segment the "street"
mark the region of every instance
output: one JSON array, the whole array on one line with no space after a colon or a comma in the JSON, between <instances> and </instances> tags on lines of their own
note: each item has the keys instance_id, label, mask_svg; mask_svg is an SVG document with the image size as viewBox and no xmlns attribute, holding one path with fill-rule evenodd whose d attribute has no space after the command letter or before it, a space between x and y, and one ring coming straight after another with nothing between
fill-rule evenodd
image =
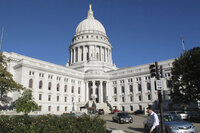
<instances>
[{"instance_id":1,"label":"street","mask_svg":"<svg viewBox=\"0 0 200 133\"><path fill-rule=\"evenodd\" d=\"M102 115L101 118L105 120L106 120L106 127L111 129L114 130L122 130L126 133L145 133L143 126L143 122L146 118L146 116L142 115L132 115L133 119L133 123L123 124L119 124L115 122L112 121L112 118L113 114L105 114L107 115ZM194 123L192 124L196 127L197 133L200 133L200 123Z\"/></svg>"}]
</instances>

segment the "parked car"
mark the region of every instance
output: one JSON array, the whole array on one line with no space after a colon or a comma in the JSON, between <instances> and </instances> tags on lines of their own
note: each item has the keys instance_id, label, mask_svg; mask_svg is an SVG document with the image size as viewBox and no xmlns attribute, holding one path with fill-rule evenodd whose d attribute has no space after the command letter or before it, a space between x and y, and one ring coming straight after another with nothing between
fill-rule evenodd
<instances>
[{"instance_id":1,"label":"parked car","mask_svg":"<svg viewBox=\"0 0 200 133\"><path fill-rule=\"evenodd\" d=\"M144 110L136 110L135 112L134 110L134 115L140 114L144 114Z\"/></svg>"},{"instance_id":2,"label":"parked car","mask_svg":"<svg viewBox=\"0 0 200 133\"><path fill-rule=\"evenodd\" d=\"M111 113L114 114L120 111L117 109L113 109Z\"/></svg>"},{"instance_id":3,"label":"parked car","mask_svg":"<svg viewBox=\"0 0 200 133\"><path fill-rule=\"evenodd\" d=\"M104 109L99 109L98 112L99 115L103 115L104 113Z\"/></svg>"},{"instance_id":4,"label":"parked car","mask_svg":"<svg viewBox=\"0 0 200 133\"><path fill-rule=\"evenodd\" d=\"M122 123L132 123L133 121L133 119L131 115L128 114L130 113L122 112L117 112L119 113L115 113L115 114L112 118L112 120L117 122L121 124Z\"/></svg>"},{"instance_id":5,"label":"parked car","mask_svg":"<svg viewBox=\"0 0 200 133\"><path fill-rule=\"evenodd\" d=\"M167 113L178 115L176 116L178 116L183 120L188 120L189 118L189 113L186 111L171 111Z\"/></svg>"},{"instance_id":6,"label":"parked car","mask_svg":"<svg viewBox=\"0 0 200 133\"><path fill-rule=\"evenodd\" d=\"M181 119L181 118L174 114L164 114L163 116L164 122L165 132L168 133L196 133L196 129L191 122L188 122ZM152 126L149 119L148 120L149 116L144 122L143 124L144 124L145 131L148 132L150 131L148 130L150 130Z\"/></svg>"}]
</instances>

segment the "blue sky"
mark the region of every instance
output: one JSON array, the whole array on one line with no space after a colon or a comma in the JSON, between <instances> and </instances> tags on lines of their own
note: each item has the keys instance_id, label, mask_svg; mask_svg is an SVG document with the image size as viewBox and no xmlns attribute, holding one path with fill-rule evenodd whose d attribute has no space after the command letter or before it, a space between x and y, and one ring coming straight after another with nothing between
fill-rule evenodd
<instances>
[{"instance_id":1,"label":"blue sky","mask_svg":"<svg viewBox=\"0 0 200 133\"><path fill-rule=\"evenodd\" d=\"M69 58L69 53L68 48L75 33L75 30L79 23L87 17L88 5L92 2L92 8L94 13L94 17L104 25L111 44L113 48L113 61L119 68L139 65L165 60L177 57L182 53L182 47L180 37L182 36L185 42L185 49L187 50L200 45L200 0L0 0L0 27L4 26L4 35L2 49L4 51L17 53L34 58L64 66Z\"/></svg>"}]
</instances>

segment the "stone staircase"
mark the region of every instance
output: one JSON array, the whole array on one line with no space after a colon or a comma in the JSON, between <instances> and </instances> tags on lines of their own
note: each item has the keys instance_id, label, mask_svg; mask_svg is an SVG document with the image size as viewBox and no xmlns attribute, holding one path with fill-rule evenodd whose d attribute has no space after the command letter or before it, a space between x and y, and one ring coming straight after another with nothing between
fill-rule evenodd
<instances>
[{"instance_id":1,"label":"stone staircase","mask_svg":"<svg viewBox=\"0 0 200 133\"><path fill-rule=\"evenodd\" d=\"M107 114L111 112L109 107L108 107L106 103L96 103L96 107L97 111L99 109L104 109L104 113Z\"/></svg>"}]
</instances>

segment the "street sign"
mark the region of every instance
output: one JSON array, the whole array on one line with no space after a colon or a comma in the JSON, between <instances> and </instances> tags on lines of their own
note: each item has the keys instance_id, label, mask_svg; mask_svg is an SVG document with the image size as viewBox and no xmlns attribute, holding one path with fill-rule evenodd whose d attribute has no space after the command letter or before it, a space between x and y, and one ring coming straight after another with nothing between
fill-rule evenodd
<instances>
[{"instance_id":1,"label":"street sign","mask_svg":"<svg viewBox=\"0 0 200 133\"><path fill-rule=\"evenodd\" d=\"M156 80L156 86L157 90L163 90L163 85L162 80Z\"/></svg>"}]
</instances>

